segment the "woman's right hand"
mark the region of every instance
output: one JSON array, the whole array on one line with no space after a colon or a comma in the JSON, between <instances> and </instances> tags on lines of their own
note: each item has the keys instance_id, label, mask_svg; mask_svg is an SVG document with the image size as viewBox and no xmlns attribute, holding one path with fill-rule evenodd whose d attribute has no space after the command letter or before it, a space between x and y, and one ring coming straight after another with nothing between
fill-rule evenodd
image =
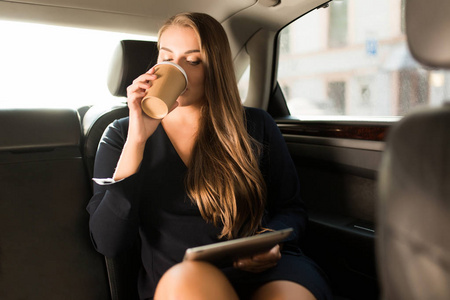
<instances>
[{"instance_id":1,"label":"woman's right hand","mask_svg":"<svg viewBox=\"0 0 450 300\"><path fill-rule=\"evenodd\" d=\"M134 142L140 144L144 144L153 133L155 131L161 120L153 119L149 117L142 111L141 104L143 98L147 89L151 87L152 83L157 77L154 73L154 67L148 71L148 72L137 77L129 87L128 85L127 92L130 122L129 122L128 141Z\"/></svg>"}]
</instances>

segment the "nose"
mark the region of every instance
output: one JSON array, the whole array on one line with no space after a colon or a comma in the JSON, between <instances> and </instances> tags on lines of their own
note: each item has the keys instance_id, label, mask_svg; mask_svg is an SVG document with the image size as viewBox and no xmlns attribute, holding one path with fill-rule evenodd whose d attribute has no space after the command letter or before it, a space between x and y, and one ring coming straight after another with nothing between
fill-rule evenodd
<instances>
[{"instance_id":1,"label":"nose","mask_svg":"<svg viewBox=\"0 0 450 300\"><path fill-rule=\"evenodd\" d=\"M172 62L181 66L182 61L181 58L178 58L174 57L172 61Z\"/></svg>"},{"instance_id":2,"label":"nose","mask_svg":"<svg viewBox=\"0 0 450 300\"><path fill-rule=\"evenodd\" d=\"M182 58L175 58L175 56L172 60L172 62L180 66L185 72L187 76L189 76L188 73L187 68L186 70L187 64L186 59Z\"/></svg>"}]
</instances>

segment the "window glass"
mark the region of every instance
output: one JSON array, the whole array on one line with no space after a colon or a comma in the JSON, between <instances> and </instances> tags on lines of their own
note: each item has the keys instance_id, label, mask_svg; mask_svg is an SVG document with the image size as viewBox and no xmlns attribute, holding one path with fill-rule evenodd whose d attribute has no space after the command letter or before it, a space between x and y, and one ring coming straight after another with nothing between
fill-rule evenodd
<instances>
[{"instance_id":1,"label":"window glass","mask_svg":"<svg viewBox=\"0 0 450 300\"><path fill-rule=\"evenodd\" d=\"M0 108L34 108L41 107L45 108L68 107L76 108L86 105L106 103L124 100L112 96L107 87L107 75L111 58L115 48L122 39L155 40L154 37L127 34L103 31L14 22L0 21L1 44L0 51Z\"/></svg>"},{"instance_id":2,"label":"window glass","mask_svg":"<svg viewBox=\"0 0 450 300\"><path fill-rule=\"evenodd\" d=\"M348 7L347 2L342 1L336 6L333 5L332 10L331 8L329 12L328 33L328 44L330 48L336 48L343 47L347 45L348 23L348 17L347 19L348 11Z\"/></svg>"},{"instance_id":3,"label":"window glass","mask_svg":"<svg viewBox=\"0 0 450 300\"><path fill-rule=\"evenodd\" d=\"M320 118L335 119L396 119L419 105L437 105L450 96L450 75L449 71L431 70L423 68L412 57L409 51L404 31L404 0L380 0L375 3L371 0L336 0L331 2L328 8L313 11L283 29L280 35L280 50L278 80L286 99L291 115L304 119L316 119Z\"/></svg>"}]
</instances>

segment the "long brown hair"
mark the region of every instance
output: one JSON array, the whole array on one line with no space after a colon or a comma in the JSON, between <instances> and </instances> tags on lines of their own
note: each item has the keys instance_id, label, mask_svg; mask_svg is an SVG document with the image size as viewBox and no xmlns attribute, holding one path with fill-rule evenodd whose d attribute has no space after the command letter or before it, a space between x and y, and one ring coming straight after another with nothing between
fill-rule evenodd
<instances>
[{"instance_id":1,"label":"long brown hair","mask_svg":"<svg viewBox=\"0 0 450 300\"><path fill-rule=\"evenodd\" d=\"M192 28L197 34L200 44L205 71L205 92L206 102L203 107L197 139L192 153L186 178L186 187L189 197L197 204L203 218L217 226L223 226L220 238L224 237L228 239L255 234L260 228L264 210L266 191L265 182L258 165L259 145L249 135L246 129L245 115L237 87L230 47L227 36L221 24L209 15L201 13L183 13L170 18L159 32L159 38L168 26L186 26Z\"/></svg>"}]
</instances>

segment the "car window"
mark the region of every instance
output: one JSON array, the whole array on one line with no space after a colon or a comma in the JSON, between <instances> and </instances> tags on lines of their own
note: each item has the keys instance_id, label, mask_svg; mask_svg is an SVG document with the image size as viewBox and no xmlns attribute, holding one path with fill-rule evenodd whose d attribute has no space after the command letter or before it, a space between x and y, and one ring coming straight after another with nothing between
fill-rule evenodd
<instances>
[{"instance_id":1,"label":"car window","mask_svg":"<svg viewBox=\"0 0 450 300\"><path fill-rule=\"evenodd\" d=\"M395 119L420 105L438 105L450 95L450 72L425 69L412 57L407 46L404 24L404 1L380 0L374 6L371 0L345 1L331 1L328 8L315 10L287 26L280 32L280 51L278 69L278 81L281 87L291 114L301 119Z\"/></svg>"},{"instance_id":2,"label":"car window","mask_svg":"<svg viewBox=\"0 0 450 300\"><path fill-rule=\"evenodd\" d=\"M46 108L69 107L76 108L87 105L106 103L124 100L112 96L107 87L107 77L111 56L120 40L126 39L155 40L154 37L96 30L92 30L27 23L0 21L1 42L0 53L0 108Z\"/></svg>"}]
</instances>

